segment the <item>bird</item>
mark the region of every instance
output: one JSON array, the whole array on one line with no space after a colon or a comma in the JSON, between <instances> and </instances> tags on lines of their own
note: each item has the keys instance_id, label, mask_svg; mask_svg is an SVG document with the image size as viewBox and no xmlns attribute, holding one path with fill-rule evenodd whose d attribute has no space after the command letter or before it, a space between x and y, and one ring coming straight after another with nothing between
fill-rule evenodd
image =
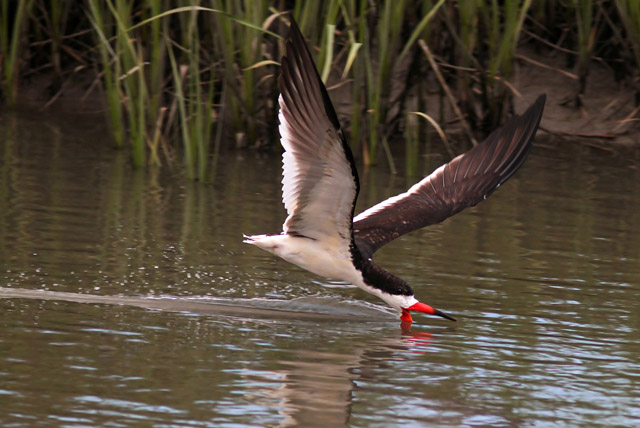
<instances>
[{"instance_id":1,"label":"bird","mask_svg":"<svg viewBox=\"0 0 640 428\"><path fill-rule=\"evenodd\" d=\"M436 169L405 192L389 198L354 216L360 185L355 161L325 86L320 77L304 37L295 21L292 17L278 80L279 130L283 154L282 200L287 213L282 232L278 234L243 235L245 243L254 245L319 276L348 282L380 298L398 312L403 326L410 326L413 320L410 312L421 312L456 321L451 315L419 301L408 283L376 264L372 257L379 248L403 235L426 226L439 223L453 215L484 200L514 174L523 164L529 152L543 113L546 95L542 94L522 115L513 117L493 132L481 143Z\"/></svg>"}]
</instances>

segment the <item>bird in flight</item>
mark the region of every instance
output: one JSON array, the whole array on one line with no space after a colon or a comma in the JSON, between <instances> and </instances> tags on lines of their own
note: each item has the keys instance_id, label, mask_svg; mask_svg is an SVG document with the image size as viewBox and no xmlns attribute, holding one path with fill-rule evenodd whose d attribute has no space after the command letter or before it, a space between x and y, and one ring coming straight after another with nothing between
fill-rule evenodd
<instances>
[{"instance_id":1,"label":"bird in flight","mask_svg":"<svg viewBox=\"0 0 640 428\"><path fill-rule=\"evenodd\" d=\"M410 325L412 321L410 311L423 312L455 321L450 315L418 301L408 283L377 265L371 258L380 247L405 234L439 222L485 199L515 173L525 161L541 119L546 98L543 94L520 116L513 117L503 126L492 133L485 141L440 167L404 192L379 203L354 217L354 212L360 184L355 162L326 89L318 73L306 43L296 23L292 18L279 78L279 129L283 151L282 199L288 215L280 234L245 236L244 243L253 244L319 276L346 281L380 298L398 311L403 325Z\"/></svg>"}]
</instances>

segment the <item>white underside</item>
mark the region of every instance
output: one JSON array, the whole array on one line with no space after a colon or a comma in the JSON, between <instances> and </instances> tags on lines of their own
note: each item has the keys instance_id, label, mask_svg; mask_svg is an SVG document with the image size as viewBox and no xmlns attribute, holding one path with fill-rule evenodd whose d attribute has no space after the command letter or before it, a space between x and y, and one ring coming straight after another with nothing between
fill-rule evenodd
<instances>
[{"instance_id":1,"label":"white underside","mask_svg":"<svg viewBox=\"0 0 640 428\"><path fill-rule=\"evenodd\" d=\"M280 235L261 235L245 236L244 242L254 245L306 270L321 276L332 279L346 281L380 298L399 311L403 308L408 308L419 301L412 296L391 295L365 283L360 271L354 267L349 251L336 245L332 245L326 241L315 240L307 238L282 234Z\"/></svg>"}]
</instances>

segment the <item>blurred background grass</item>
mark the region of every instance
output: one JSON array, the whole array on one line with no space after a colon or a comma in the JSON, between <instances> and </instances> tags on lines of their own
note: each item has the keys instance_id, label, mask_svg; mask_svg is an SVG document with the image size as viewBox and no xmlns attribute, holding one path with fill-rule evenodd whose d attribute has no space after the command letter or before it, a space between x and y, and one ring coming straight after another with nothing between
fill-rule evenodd
<instances>
[{"instance_id":1,"label":"blurred background grass","mask_svg":"<svg viewBox=\"0 0 640 428\"><path fill-rule=\"evenodd\" d=\"M319 69L340 112L353 149L366 165L387 160L393 169L392 145L402 144L410 154L435 128L445 143L451 128L459 129L468 141L474 144L514 112L514 99L522 96L511 80L518 63L553 71L574 83L564 105L574 109L582 108L593 64L603 67L615 82L634 95L627 122L635 120L640 100L640 3L636 0L427 0L361 1L351 0L303 1L223 0L176 2L165 0L15 0L0 2L0 94L2 104L13 109L34 92L26 90L36 81L45 82L39 108L51 108L73 87L82 89L84 99L102 105L115 145L129 151L133 166L183 164L188 178L206 180L221 146L266 148L277 147L277 79L290 13L296 18L311 47ZM555 62L545 64L544 57L554 54Z\"/></svg>"}]
</instances>

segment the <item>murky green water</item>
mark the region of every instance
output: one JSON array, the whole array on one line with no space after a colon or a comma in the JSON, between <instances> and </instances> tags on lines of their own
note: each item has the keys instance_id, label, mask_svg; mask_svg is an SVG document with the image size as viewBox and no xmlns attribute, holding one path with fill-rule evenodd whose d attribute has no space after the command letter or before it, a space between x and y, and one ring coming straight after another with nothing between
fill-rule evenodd
<instances>
[{"instance_id":1,"label":"murky green water","mask_svg":"<svg viewBox=\"0 0 640 428\"><path fill-rule=\"evenodd\" d=\"M435 227L419 231L384 248L376 258L381 265L409 281L421 299L458 317L459 323L416 315L412 331L406 334L381 302L357 289L325 288L321 280L242 242L242 234L278 232L285 213L280 204L280 161L278 153L230 152L222 155L212 184L189 183L176 174L132 172L123 155L110 149L94 117L84 120L1 114L0 125L0 426L234 426L625 427L640 426L640 157L638 152L618 150L611 152L541 138L521 172L483 204ZM382 167L363 173L362 208L405 189L420 177L390 176ZM426 173L444 160L441 155L422 156L418 167Z\"/></svg>"}]
</instances>

